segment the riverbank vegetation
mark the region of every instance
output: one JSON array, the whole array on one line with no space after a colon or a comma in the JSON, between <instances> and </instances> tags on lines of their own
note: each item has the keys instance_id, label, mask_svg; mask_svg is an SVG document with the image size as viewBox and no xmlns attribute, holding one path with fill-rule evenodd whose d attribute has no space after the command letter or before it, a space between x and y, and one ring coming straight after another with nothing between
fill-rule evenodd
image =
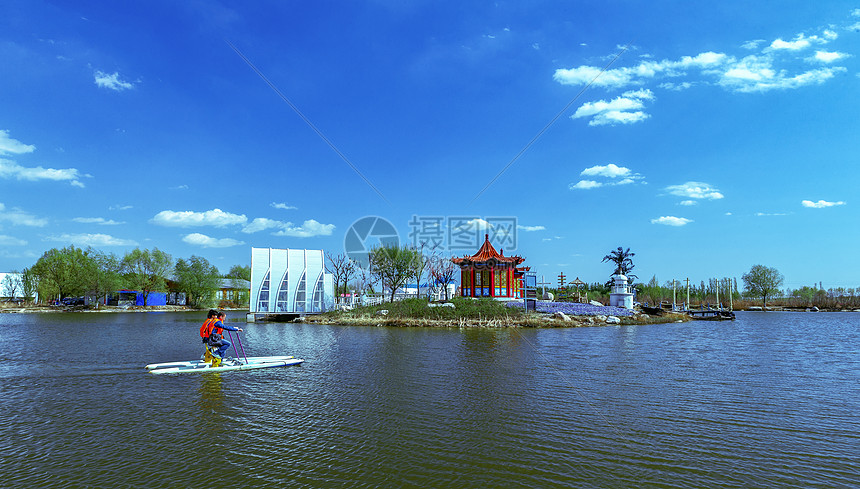
<instances>
[{"instance_id":1,"label":"riverbank vegetation","mask_svg":"<svg viewBox=\"0 0 860 489\"><path fill-rule=\"evenodd\" d=\"M616 308L604 308L605 312L596 306L589 306L588 314L580 315L566 315L551 307L544 312L525 311L522 307L507 307L511 304L491 299L477 299L457 297L445 303L434 303L415 298L346 310L331 311L318 315L305 317L303 321L311 323L363 326L432 327L572 327L606 325L609 314L615 312ZM617 317L617 322L609 321L614 324L647 324L685 321L689 320L688 316L677 314L669 314L659 317L652 317L642 314L629 314Z\"/></svg>"},{"instance_id":2,"label":"riverbank vegetation","mask_svg":"<svg viewBox=\"0 0 860 489\"><path fill-rule=\"evenodd\" d=\"M216 293L221 287L223 278L245 280L250 280L250 266L234 266L227 275L223 275L204 258L197 256L174 261L172 256L156 248L152 250L136 248L120 257L112 253L106 253L90 247L84 249L71 246L64 248L47 250L35 264L17 273L7 275L0 287L0 296L13 298L22 296L25 303L32 304L37 296L42 304L62 303L65 298L68 305L77 305L77 301L97 304L104 303L109 296L125 289L141 292L145 306L148 305L148 297L153 292L184 294L188 307L203 308L214 306L247 306L247 293L238 298L237 303L216 304Z\"/></svg>"}]
</instances>

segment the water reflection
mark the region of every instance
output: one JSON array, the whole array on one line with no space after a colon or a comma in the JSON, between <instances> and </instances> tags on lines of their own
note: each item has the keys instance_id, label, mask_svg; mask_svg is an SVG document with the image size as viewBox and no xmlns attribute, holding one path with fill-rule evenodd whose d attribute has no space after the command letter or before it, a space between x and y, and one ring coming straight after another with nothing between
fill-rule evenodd
<instances>
[{"instance_id":1,"label":"water reflection","mask_svg":"<svg viewBox=\"0 0 860 489\"><path fill-rule=\"evenodd\" d=\"M213 373L209 374L200 374L201 383L198 389L199 397L198 405L202 416L206 416L215 414L224 415L224 396L222 388L222 378L220 373Z\"/></svg>"},{"instance_id":2,"label":"water reflection","mask_svg":"<svg viewBox=\"0 0 860 489\"><path fill-rule=\"evenodd\" d=\"M248 325L241 338L250 356L292 354L307 359L302 367L224 373L151 376L140 367L151 362L200 358L197 314L61 315L0 316L0 412L6 414L0 426L1 473L4 487L195 487L200 486L261 487L858 487L857 439L860 390L860 314L742 314L731 324L695 323L603 328L488 330L373 328L267 323ZM70 330L89 339L68 343Z\"/></svg>"}]
</instances>

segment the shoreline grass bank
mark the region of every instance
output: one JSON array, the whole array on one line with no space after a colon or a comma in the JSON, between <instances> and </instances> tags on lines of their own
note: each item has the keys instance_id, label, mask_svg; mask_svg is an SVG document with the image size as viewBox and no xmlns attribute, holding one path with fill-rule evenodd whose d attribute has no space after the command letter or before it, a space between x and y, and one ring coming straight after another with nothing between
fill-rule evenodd
<instances>
[{"instance_id":1,"label":"shoreline grass bank","mask_svg":"<svg viewBox=\"0 0 860 489\"><path fill-rule=\"evenodd\" d=\"M302 323L383 327L502 328L511 327L523 327L546 328L618 325L639 325L690 321L689 316L682 314L666 314L662 316L650 316L638 313L627 316L612 316L613 308L605 308L609 314L600 314L600 308L596 309L597 314L581 315L570 315L535 312L526 312L520 307L506 307L505 303L489 299L473 299L456 297L446 304L432 304L423 299L408 299L396 302L358 308L347 311L332 311L317 315L302 317Z\"/></svg>"}]
</instances>

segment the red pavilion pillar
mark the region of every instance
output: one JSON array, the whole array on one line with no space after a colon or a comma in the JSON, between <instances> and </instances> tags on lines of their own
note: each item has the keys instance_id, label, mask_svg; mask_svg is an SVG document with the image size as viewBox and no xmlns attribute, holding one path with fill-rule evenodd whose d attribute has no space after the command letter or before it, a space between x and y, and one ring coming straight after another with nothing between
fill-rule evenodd
<instances>
[{"instance_id":1,"label":"red pavilion pillar","mask_svg":"<svg viewBox=\"0 0 860 489\"><path fill-rule=\"evenodd\" d=\"M490 271L490 295L491 297L495 297L495 268L491 266Z\"/></svg>"},{"instance_id":2,"label":"red pavilion pillar","mask_svg":"<svg viewBox=\"0 0 860 489\"><path fill-rule=\"evenodd\" d=\"M475 271L474 267L470 267L471 279L471 297L475 297L476 284L475 283Z\"/></svg>"}]
</instances>

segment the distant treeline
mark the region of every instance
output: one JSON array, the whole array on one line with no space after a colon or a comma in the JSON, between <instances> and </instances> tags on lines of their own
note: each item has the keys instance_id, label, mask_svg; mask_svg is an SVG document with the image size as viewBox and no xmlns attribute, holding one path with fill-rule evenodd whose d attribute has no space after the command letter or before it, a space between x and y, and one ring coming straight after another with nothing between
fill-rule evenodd
<instances>
[{"instance_id":1,"label":"distant treeline","mask_svg":"<svg viewBox=\"0 0 860 489\"><path fill-rule=\"evenodd\" d=\"M13 275L9 274L1 285L2 295L9 297L22 297L31 300L37 296L42 302L82 296L103 298L123 289L136 290L144 295L144 305L150 292L170 292L185 293L188 306L200 307L213 305L216 291L220 289L222 278L250 280L250 267L234 265L227 274L223 275L204 258L196 256L174 260L170 255L156 248L151 250L138 248L126 253L122 257L89 247L85 249L70 246L65 248L55 248L47 251L31 266Z\"/></svg>"},{"instance_id":2,"label":"distant treeline","mask_svg":"<svg viewBox=\"0 0 860 489\"><path fill-rule=\"evenodd\" d=\"M768 300L768 306L805 308L810 307L817 307L821 309L849 309L860 308L860 288L845 288L841 287L824 289L822 284L814 284L796 289L784 289ZM716 306L718 297L720 303L727 307L731 296L731 300L737 309L753 305L761 305L758 296L746 291L739 290L737 278L724 278L690 283L690 303L695 306L704 304ZM637 302L654 306L666 302L671 303L673 299L673 281L666 281L661 285L655 275L648 283L632 284L636 291L635 298ZM608 303L611 286L606 283L594 283L581 285L579 289L583 295L587 292L588 299ZM576 298L576 288L570 285L564 288L546 288L557 298L564 300L572 300ZM686 282L676 281L674 286L675 302L679 304L686 302L687 294Z\"/></svg>"}]
</instances>

